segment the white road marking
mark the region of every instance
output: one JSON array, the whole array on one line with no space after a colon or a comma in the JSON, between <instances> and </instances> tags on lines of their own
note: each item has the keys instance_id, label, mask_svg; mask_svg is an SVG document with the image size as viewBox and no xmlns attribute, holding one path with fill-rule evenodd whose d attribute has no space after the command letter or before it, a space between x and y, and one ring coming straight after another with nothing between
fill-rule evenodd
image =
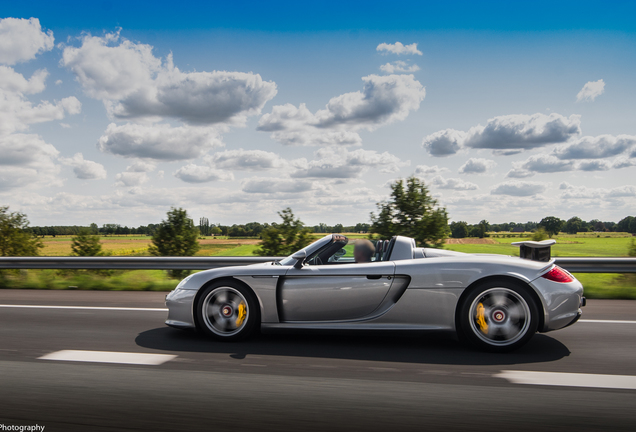
<instances>
[{"instance_id":1,"label":"white road marking","mask_svg":"<svg viewBox=\"0 0 636 432\"><path fill-rule=\"evenodd\" d=\"M63 350L51 353L38 358L44 360L72 361L81 362L115 363L122 364L149 365L159 365L176 358L176 355L139 353L121 352L87 351L80 350Z\"/></svg>"},{"instance_id":2,"label":"white road marking","mask_svg":"<svg viewBox=\"0 0 636 432\"><path fill-rule=\"evenodd\" d=\"M619 324L636 324L636 321L624 320L597 320L581 319L577 322L586 323L600 323Z\"/></svg>"},{"instance_id":3,"label":"white road marking","mask_svg":"<svg viewBox=\"0 0 636 432\"><path fill-rule=\"evenodd\" d=\"M522 371L505 370L500 373L493 376L504 379L516 384L576 387L619 389L623 389L636 390L636 376L593 374L569 373Z\"/></svg>"},{"instance_id":4,"label":"white road marking","mask_svg":"<svg viewBox=\"0 0 636 432\"><path fill-rule=\"evenodd\" d=\"M66 309L89 310L106 310L129 311L147 311L166 312L169 310L166 308L149 308L127 307L105 307L83 306L68 306L46 305L12 305L0 304L0 308L22 308L45 309Z\"/></svg>"}]
</instances>

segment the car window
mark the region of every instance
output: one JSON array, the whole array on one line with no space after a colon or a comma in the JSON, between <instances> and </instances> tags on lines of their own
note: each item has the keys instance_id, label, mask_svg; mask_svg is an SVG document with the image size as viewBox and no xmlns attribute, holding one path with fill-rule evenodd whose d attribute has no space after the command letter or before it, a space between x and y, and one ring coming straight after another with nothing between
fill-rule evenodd
<instances>
[{"instance_id":1,"label":"car window","mask_svg":"<svg viewBox=\"0 0 636 432\"><path fill-rule=\"evenodd\" d=\"M347 239L346 243L342 242L334 245L333 249L327 251L320 256L319 259L315 260L313 264L318 265L323 264L333 264L356 263L356 257L354 251L357 243L364 243L368 245L368 240L364 239ZM375 251L375 246L374 242L371 242L371 247L370 251L371 255L369 262L374 262L377 258Z\"/></svg>"}]
</instances>

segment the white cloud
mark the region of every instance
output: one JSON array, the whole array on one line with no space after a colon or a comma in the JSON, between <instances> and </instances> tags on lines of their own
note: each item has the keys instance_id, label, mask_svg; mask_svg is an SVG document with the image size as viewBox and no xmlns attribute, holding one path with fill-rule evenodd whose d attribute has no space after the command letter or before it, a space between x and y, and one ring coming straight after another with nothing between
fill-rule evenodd
<instances>
[{"instance_id":1,"label":"white cloud","mask_svg":"<svg viewBox=\"0 0 636 432\"><path fill-rule=\"evenodd\" d=\"M500 149L530 149L552 144L565 142L571 137L580 133L580 116L574 115L567 117L554 113L547 115L538 113L533 115L509 115L496 117L489 119L485 127L480 125L470 129L464 143L465 146L473 148Z\"/></svg>"},{"instance_id":2,"label":"white cloud","mask_svg":"<svg viewBox=\"0 0 636 432\"><path fill-rule=\"evenodd\" d=\"M604 93L605 84L602 78L597 81L591 81L586 83L577 95L577 102L586 101L593 101L600 95Z\"/></svg>"},{"instance_id":3,"label":"white cloud","mask_svg":"<svg viewBox=\"0 0 636 432\"><path fill-rule=\"evenodd\" d=\"M373 130L385 124L405 119L411 111L417 110L425 96L425 88L411 75L390 75L386 76L371 75L362 78L364 85L362 91L348 93L332 98L324 109L311 113L303 103L298 108L290 104L274 106L272 112L262 116L257 129L261 131L272 132L272 138L284 144L309 145L327 145L331 144L352 145L361 143L359 135L355 132L362 129Z\"/></svg>"},{"instance_id":4,"label":"white cloud","mask_svg":"<svg viewBox=\"0 0 636 432\"><path fill-rule=\"evenodd\" d=\"M535 173L521 168L513 168L507 173L506 177L511 178L524 178L531 177L535 175Z\"/></svg>"},{"instance_id":5,"label":"white cloud","mask_svg":"<svg viewBox=\"0 0 636 432\"><path fill-rule=\"evenodd\" d=\"M620 157L614 160L613 165L612 163L612 168L618 169L632 167L632 166L636 166L636 157L635 159L633 155L632 158L629 159L625 157Z\"/></svg>"},{"instance_id":6,"label":"white cloud","mask_svg":"<svg viewBox=\"0 0 636 432\"><path fill-rule=\"evenodd\" d=\"M295 194L305 192L312 190L313 186L311 181L295 179L286 179L257 177L252 177L242 181L241 185L242 191L248 193L263 194L286 193L290 193Z\"/></svg>"},{"instance_id":7,"label":"white cloud","mask_svg":"<svg viewBox=\"0 0 636 432\"><path fill-rule=\"evenodd\" d=\"M566 200L573 200L588 199L613 201L617 198L636 197L636 186L631 185L627 185L616 187L610 189L606 188L591 188L584 186L575 186L563 181L559 187L563 192L561 195L561 199Z\"/></svg>"},{"instance_id":8,"label":"white cloud","mask_svg":"<svg viewBox=\"0 0 636 432\"><path fill-rule=\"evenodd\" d=\"M175 172L174 176L188 183L202 183L214 181L230 181L234 179L233 174L222 170L218 170L207 166L201 166L193 164L189 164L183 167L182 167Z\"/></svg>"},{"instance_id":9,"label":"white cloud","mask_svg":"<svg viewBox=\"0 0 636 432\"><path fill-rule=\"evenodd\" d=\"M579 170L586 171L607 171L612 167L610 163L606 161L600 160L592 160L590 161L584 161L579 163L577 167Z\"/></svg>"},{"instance_id":10,"label":"white cloud","mask_svg":"<svg viewBox=\"0 0 636 432\"><path fill-rule=\"evenodd\" d=\"M618 155L636 147L636 136L630 135L600 135L595 137L589 136L582 137L570 144L556 149L554 153L560 159L590 159L605 158Z\"/></svg>"},{"instance_id":11,"label":"white cloud","mask_svg":"<svg viewBox=\"0 0 636 432\"><path fill-rule=\"evenodd\" d=\"M192 159L200 156L212 148L223 146L217 130L209 127L198 127L190 126L172 127L167 124L141 125L135 124L117 125L111 122L99 140L97 146L101 151L121 156L128 157L148 158L158 160L179 160Z\"/></svg>"},{"instance_id":12,"label":"white cloud","mask_svg":"<svg viewBox=\"0 0 636 432\"><path fill-rule=\"evenodd\" d=\"M547 115L539 113L532 115L510 115L495 117L488 120L486 126L479 125L472 128L467 132L448 129L437 132L424 138L423 145L432 156L448 156L456 153L463 147L483 149L491 149L499 154L503 151L513 150L514 152L541 147L550 144L562 143L580 133L580 116L574 115L567 117L554 113Z\"/></svg>"},{"instance_id":13,"label":"white cloud","mask_svg":"<svg viewBox=\"0 0 636 432\"><path fill-rule=\"evenodd\" d=\"M138 187L148 182L150 179L147 173L154 171L156 169L156 165L152 162L140 160L127 167L125 172L119 173L115 176L116 181L115 186Z\"/></svg>"},{"instance_id":14,"label":"white cloud","mask_svg":"<svg viewBox=\"0 0 636 432\"><path fill-rule=\"evenodd\" d=\"M144 161L137 161L131 165L127 167L126 171L129 172L151 172L155 170L156 169L156 165L152 162Z\"/></svg>"},{"instance_id":15,"label":"white cloud","mask_svg":"<svg viewBox=\"0 0 636 432\"><path fill-rule=\"evenodd\" d=\"M317 159L308 162L303 160L295 161L299 169L291 174L292 177L299 178L304 178L308 177L342 179L357 178L370 169L374 170L381 173L394 173L399 171L400 167L410 164L410 162L403 162L397 157L387 152L379 153L374 151L359 149L351 151L344 148L331 146L333 147L323 148L315 152Z\"/></svg>"},{"instance_id":16,"label":"white cloud","mask_svg":"<svg viewBox=\"0 0 636 432\"><path fill-rule=\"evenodd\" d=\"M441 189L448 189L461 191L474 190L479 189L477 185L473 183L464 181L458 178L449 178L447 179L439 175L430 180L432 184Z\"/></svg>"},{"instance_id":17,"label":"white cloud","mask_svg":"<svg viewBox=\"0 0 636 432\"><path fill-rule=\"evenodd\" d=\"M103 100L110 116L117 119L160 118L174 118L193 125L207 125L221 123L244 124L248 116L259 114L265 103L277 94L276 83L261 80L260 74L221 71L205 72L183 72L174 66L171 54L164 61L154 56L150 45L133 43L117 34L110 33L102 37L88 35L84 36L80 47L64 47L61 63L75 73L86 94L94 98Z\"/></svg>"},{"instance_id":18,"label":"white cloud","mask_svg":"<svg viewBox=\"0 0 636 432\"><path fill-rule=\"evenodd\" d=\"M506 195L520 197L532 196L544 192L546 189L546 185L542 183L519 181L508 181L510 182L501 183L491 190L491 194L496 195Z\"/></svg>"},{"instance_id":19,"label":"white cloud","mask_svg":"<svg viewBox=\"0 0 636 432\"><path fill-rule=\"evenodd\" d=\"M550 173L570 171L576 168L572 162L560 160L550 155L533 155L519 166L523 169L531 172L544 173Z\"/></svg>"},{"instance_id":20,"label":"white cloud","mask_svg":"<svg viewBox=\"0 0 636 432\"><path fill-rule=\"evenodd\" d=\"M422 55L422 52L417 49L417 43L413 43L408 45L405 45L400 42L396 42L395 44L381 43L376 47L376 51L380 52L389 53L400 55L405 54L418 55Z\"/></svg>"},{"instance_id":21,"label":"white cloud","mask_svg":"<svg viewBox=\"0 0 636 432\"><path fill-rule=\"evenodd\" d=\"M123 172L117 174L115 178L116 182L115 185L117 186L134 187L139 186L149 181L148 173L142 172Z\"/></svg>"},{"instance_id":22,"label":"white cloud","mask_svg":"<svg viewBox=\"0 0 636 432\"><path fill-rule=\"evenodd\" d=\"M417 165L414 174L417 176L425 177L438 175L445 172L450 172L450 169L444 167L440 167L436 165L432 166L422 165Z\"/></svg>"},{"instance_id":23,"label":"white cloud","mask_svg":"<svg viewBox=\"0 0 636 432\"><path fill-rule=\"evenodd\" d=\"M204 159L210 166L221 169L230 170L247 170L254 171L284 168L288 163L275 153L258 150L247 150L239 149L237 150L230 150L219 152L209 156L205 156Z\"/></svg>"},{"instance_id":24,"label":"white cloud","mask_svg":"<svg viewBox=\"0 0 636 432\"><path fill-rule=\"evenodd\" d=\"M552 173L572 171L576 168L575 164L571 161L560 160L552 155L540 154L542 155L534 155L527 159L526 161L513 163L513 169L508 172L507 177L512 178L524 178L533 176L536 173Z\"/></svg>"},{"instance_id":25,"label":"white cloud","mask_svg":"<svg viewBox=\"0 0 636 432\"><path fill-rule=\"evenodd\" d=\"M23 187L44 187L61 184L56 175L59 173L59 168L54 161L59 153L54 146L45 142L38 135L16 133L4 137L0 136L0 183L0 191L12 190Z\"/></svg>"},{"instance_id":26,"label":"white cloud","mask_svg":"<svg viewBox=\"0 0 636 432\"><path fill-rule=\"evenodd\" d=\"M439 157L447 156L455 154L460 150L466 137L466 133L452 129L445 129L426 136L423 140L422 145L432 156Z\"/></svg>"},{"instance_id":27,"label":"white cloud","mask_svg":"<svg viewBox=\"0 0 636 432\"><path fill-rule=\"evenodd\" d=\"M63 128L67 129L71 128L71 125L67 123L60 123L60 126Z\"/></svg>"},{"instance_id":28,"label":"white cloud","mask_svg":"<svg viewBox=\"0 0 636 432\"><path fill-rule=\"evenodd\" d=\"M485 173L497 165L494 161L481 158L471 158L459 168L459 173L468 174L481 174Z\"/></svg>"},{"instance_id":29,"label":"white cloud","mask_svg":"<svg viewBox=\"0 0 636 432\"><path fill-rule=\"evenodd\" d=\"M108 176L106 170L102 164L92 161L84 159L82 153L77 153L71 158L60 158L60 161L64 164L73 167L74 174L79 179L87 180L94 179L104 179Z\"/></svg>"},{"instance_id":30,"label":"white cloud","mask_svg":"<svg viewBox=\"0 0 636 432\"><path fill-rule=\"evenodd\" d=\"M48 76L48 71L45 69L38 70L33 73L30 79L26 79L23 75L17 72L13 68L6 66L0 66L0 89L14 93L33 94L42 92L45 88L45 81Z\"/></svg>"},{"instance_id":31,"label":"white cloud","mask_svg":"<svg viewBox=\"0 0 636 432\"><path fill-rule=\"evenodd\" d=\"M406 62L402 61L396 61L392 63L387 63L379 67L384 72L389 74L400 73L411 73L419 71L421 69L416 64L410 65Z\"/></svg>"},{"instance_id":32,"label":"white cloud","mask_svg":"<svg viewBox=\"0 0 636 432\"><path fill-rule=\"evenodd\" d=\"M80 112L81 108L81 103L74 97L68 97L54 103L47 101L41 101L40 104L34 106L20 91L0 91L0 117L2 120L0 123L0 135L13 133L26 130L30 124L34 124L56 120L62 120L66 114L76 114Z\"/></svg>"},{"instance_id":33,"label":"white cloud","mask_svg":"<svg viewBox=\"0 0 636 432\"><path fill-rule=\"evenodd\" d=\"M54 45L53 31L43 32L38 18L25 19L11 18L0 19L0 63L10 65L34 59L37 54L53 49Z\"/></svg>"}]
</instances>

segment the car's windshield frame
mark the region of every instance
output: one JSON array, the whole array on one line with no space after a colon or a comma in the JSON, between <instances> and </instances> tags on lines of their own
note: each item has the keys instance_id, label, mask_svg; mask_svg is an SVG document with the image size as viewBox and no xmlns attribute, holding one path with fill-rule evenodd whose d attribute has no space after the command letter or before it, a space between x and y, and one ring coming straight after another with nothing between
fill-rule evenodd
<instances>
[{"instance_id":1,"label":"car's windshield frame","mask_svg":"<svg viewBox=\"0 0 636 432\"><path fill-rule=\"evenodd\" d=\"M349 240L344 236L336 234L330 234L312 243L301 250L305 250L307 258L311 257L316 252L322 249L330 244L335 241L340 239ZM293 252L295 253L281 260L276 262L278 265L289 266L294 265L297 260L291 257L297 252Z\"/></svg>"}]
</instances>

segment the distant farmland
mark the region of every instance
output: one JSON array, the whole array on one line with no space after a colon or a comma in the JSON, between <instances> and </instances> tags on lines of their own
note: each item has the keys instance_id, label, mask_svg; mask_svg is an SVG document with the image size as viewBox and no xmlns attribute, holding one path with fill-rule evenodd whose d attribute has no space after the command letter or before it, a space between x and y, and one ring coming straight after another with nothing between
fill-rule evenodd
<instances>
[{"instance_id":1,"label":"distant farmland","mask_svg":"<svg viewBox=\"0 0 636 432\"><path fill-rule=\"evenodd\" d=\"M623 233L582 233L575 235L563 234L555 237L557 244L552 248L553 256L594 256L598 257L621 256L626 256L632 235ZM528 239L531 233L511 235L515 237L507 237L511 234L493 233L491 237L482 239L473 238L457 239L448 239L445 249L470 253L487 253L511 255L518 255L518 248L511 245L512 242ZM255 250L260 242L258 238L203 237L200 239L201 249L196 256L250 256L255 254ZM103 249L114 256L148 256L148 248L151 242L150 237L146 236L110 236L101 238ZM44 249L40 253L45 256L68 256L71 252L71 236L58 236L43 238ZM366 238L367 234L351 233L344 233L351 238ZM314 238L321 238L324 234L314 233Z\"/></svg>"}]
</instances>

